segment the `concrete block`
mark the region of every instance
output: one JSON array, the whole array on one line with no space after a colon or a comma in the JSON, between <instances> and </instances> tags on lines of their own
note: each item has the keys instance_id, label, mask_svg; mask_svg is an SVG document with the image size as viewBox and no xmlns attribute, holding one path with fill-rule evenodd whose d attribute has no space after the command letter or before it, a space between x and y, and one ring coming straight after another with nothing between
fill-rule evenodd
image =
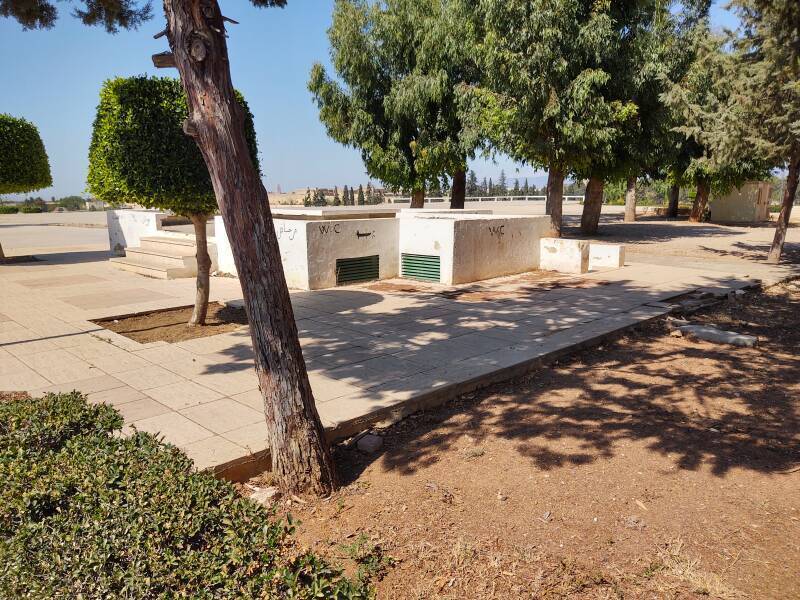
<instances>
[{"instance_id":1,"label":"concrete block","mask_svg":"<svg viewBox=\"0 0 800 600\"><path fill-rule=\"evenodd\" d=\"M614 269L623 267L625 262L625 246L620 244L604 244L590 243L589 256L589 270L608 269Z\"/></svg>"},{"instance_id":2,"label":"concrete block","mask_svg":"<svg viewBox=\"0 0 800 600\"><path fill-rule=\"evenodd\" d=\"M589 271L590 243L585 240L581 240L558 238L542 238L540 242L541 246L540 257L540 269L580 275Z\"/></svg>"},{"instance_id":3,"label":"concrete block","mask_svg":"<svg viewBox=\"0 0 800 600\"><path fill-rule=\"evenodd\" d=\"M126 247L136 247L141 245L140 241L142 237L152 236L160 232L162 228L162 222L168 213L149 210L120 209L106 211L110 249L119 256L124 256Z\"/></svg>"}]
</instances>

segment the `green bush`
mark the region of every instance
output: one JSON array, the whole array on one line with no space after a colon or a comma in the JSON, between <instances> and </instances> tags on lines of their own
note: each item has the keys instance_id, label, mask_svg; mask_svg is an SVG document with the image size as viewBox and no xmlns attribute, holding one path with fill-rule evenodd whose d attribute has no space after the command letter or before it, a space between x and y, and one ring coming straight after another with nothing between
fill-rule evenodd
<instances>
[{"instance_id":1,"label":"green bush","mask_svg":"<svg viewBox=\"0 0 800 600\"><path fill-rule=\"evenodd\" d=\"M11 205L0 205L0 214L15 214L19 211L18 207Z\"/></svg>"},{"instance_id":2,"label":"green bush","mask_svg":"<svg viewBox=\"0 0 800 600\"><path fill-rule=\"evenodd\" d=\"M52 180L49 163L45 148L36 126L22 118L16 118L6 114L0 114L0 183L0 194L26 192L46 187L52 184Z\"/></svg>"},{"instance_id":3,"label":"green bush","mask_svg":"<svg viewBox=\"0 0 800 600\"><path fill-rule=\"evenodd\" d=\"M29 205L25 204L19 208L19 212L28 214L33 213L40 213L45 212L41 206L33 205Z\"/></svg>"},{"instance_id":4,"label":"green bush","mask_svg":"<svg viewBox=\"0 0 800 600\"><path fill-rule=\"evenodd\" d=\"M181 451L141 432L125 438L113 434L123 423L113 407L88 405L81 393L75 393L0 401L0 550L0 598L148 598L167 597L210 598L362 598L371 596L367 583L354 583L314 555L297 551L292 545L291 523L281 524L263 507L238 495L233 486L208 474L194 472L192 463Z\"/></svg>"}]
</instances>

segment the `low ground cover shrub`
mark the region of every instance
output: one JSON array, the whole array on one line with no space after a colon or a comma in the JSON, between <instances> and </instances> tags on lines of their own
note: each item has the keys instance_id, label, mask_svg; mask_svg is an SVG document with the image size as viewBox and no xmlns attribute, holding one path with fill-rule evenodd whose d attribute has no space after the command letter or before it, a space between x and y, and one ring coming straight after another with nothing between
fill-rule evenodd
<instances>
[{"instance_id":1,"label":"low ground cover shrub","mask_svg":"<svg viewBox=\"0 0 800 600\"><path fill-rule=\"evenodd\" d=\"M22 213L42 213L43 209L39 206L31 205L22 205L19 210Z\"/></svg>"},{"instance_id":2,"label":"low ground cover shrub","mask_svg":"<svg viewBox=\"0 0 800 600\"><path fill-rule=\"evenodd\" d=\"M16 206L8 205L0 205L0 214L15 214L18 212L18 208Z\"/></svg>"},{"instance_id":3,"label":"low ground cover shrub","mask_svg":"<svg viewBox=\"0 0 800 600\"><path fill-rule=\"evenodd\" d=\"M0 401L0 543L0 598L147 598L170 597L207 598L369 598L369 582L352 582L315 555L298 550L293 544L291 523L279 523L267 509L237 494L232 485L203 472L194 472L192 462L180 451L143 432L124 438L114 434L123 421L113 407L89 405L81 394L75 392L32 399L23 396Z\"/></svg>"}]
</instances>

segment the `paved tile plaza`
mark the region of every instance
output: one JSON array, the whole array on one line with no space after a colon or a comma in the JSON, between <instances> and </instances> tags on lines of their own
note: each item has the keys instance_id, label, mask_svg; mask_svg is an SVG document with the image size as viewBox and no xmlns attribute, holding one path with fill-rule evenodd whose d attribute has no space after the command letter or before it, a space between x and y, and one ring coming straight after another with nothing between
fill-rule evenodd
<instances>
[{"instance_id":1,"label":"paved tile plaza","mask_svg":"<svg viewBox=\"0 0 800 600\"><path fill-rule=\"evenodd\" d=\"M631 263L623 269L578 277L522 275L451 288L395 280L315 292L294 292L291 297L319 413L332 439L348 436L376 422L400 416L494 381L521 373L539 361L666 312L657 302L703 287L722 292L750 285L756 277L771 283L791 273L791 267L769 267L761 263L741 261L685 266L676 258L669 264ZM247 329L173 344L162 342L140 344L97 326L89 320L193 303L194 280L155 280L114 269L101 251L44 254L41 262L0 267L0 389L41 392L81 390L93 401L115 405L131 426L158 434L188 452L199 468L240 469L263 459L265 447L263 415ZM236 278L212 278L212 300L242 301Z\"/></svg>"}]
</instances>

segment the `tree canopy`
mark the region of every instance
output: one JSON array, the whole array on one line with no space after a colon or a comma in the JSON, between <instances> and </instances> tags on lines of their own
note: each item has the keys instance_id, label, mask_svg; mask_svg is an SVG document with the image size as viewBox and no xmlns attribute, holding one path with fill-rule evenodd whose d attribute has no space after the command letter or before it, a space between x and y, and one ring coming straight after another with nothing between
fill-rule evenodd
<instances>
[{"instance_id":1,"label":"tree canopy","mask_svg":"<svg viewBox=\"0 0 800 600\"><path fill-rule=\"evenodd\" d=\"M476 66L454 32L459 27L445 2L438 0L386 0L374 3L363 0L336 0L332 25L328 32L331 45L331 56L337 79L331 78L320 64L314 65L308 85L320 110L320 118L332 138L343 144L360 150L368 173L395 188L423 190L444 175L466 170L466 157L474 155L475 145L464 145L461 137L462 125L456 103L456 86L476 79Z\"/></svg>"},{"instance_id":2,"label":"tree canopy","mask_svg":"<svg viewBox=\"0 0 800 600\"><path fill-rule=\"evenodd\" d=\"M48 157L37 127L25 119L5 114L0 114L0 182L0 194L11 193L23 193L51 186L52 180Z\"/></svg>"},{"instance_id":3,"label":"tree canopy","mask_svg":"<svg viewBox=\"0 0 800 600\"><path fill-rule=\"evenodd\" d=\"M183 215L214 213L217 205L207 166L201 153L193 139L184 133L183 124L188 112L184 91L178 79L138 77L108 79L102 87L89 153L88 187L91 193L108 203L134 202L143 206L167 209ZM258 170L257 146L252 116L243 97L237 93L237 98L246 116L245 130L252 160Z\"/></svg>"}]
</instances>

